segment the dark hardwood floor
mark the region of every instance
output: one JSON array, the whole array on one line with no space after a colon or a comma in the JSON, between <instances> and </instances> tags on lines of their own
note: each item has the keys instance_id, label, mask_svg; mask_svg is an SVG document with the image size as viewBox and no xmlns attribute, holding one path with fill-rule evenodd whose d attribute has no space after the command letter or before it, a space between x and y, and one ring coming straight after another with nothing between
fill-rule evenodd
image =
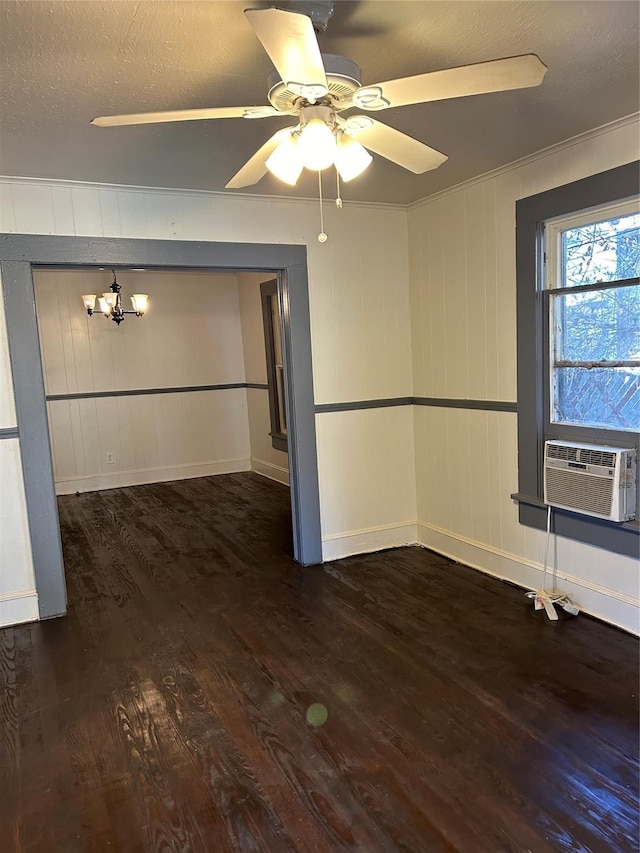
<instances>
[{"instance_id":1,"label":"dark hardwood floor","mask_svg":"<svg viewBox=\"0 0 640 853\"><path fill-rule=\"evenodd\" d=\"M267 851L466 851L477 853L500 851L638 851L638 651L633 637L582 615L550 623L519 590L418 548L397 549L304 570L291 561L288 489L252 474L239 474L70 496L59 500L71 608L66 618L0 631L0 850L10 853L103 853L107 851Z\"/></svg>"}]
</instances>

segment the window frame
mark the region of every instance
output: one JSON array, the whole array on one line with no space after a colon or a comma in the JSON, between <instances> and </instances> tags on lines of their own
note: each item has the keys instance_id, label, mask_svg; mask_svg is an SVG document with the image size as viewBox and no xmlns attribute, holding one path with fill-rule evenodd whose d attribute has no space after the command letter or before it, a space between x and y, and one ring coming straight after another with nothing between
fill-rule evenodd
<instances>
[{"instance_id":1,"label":"window frame","mask_svg":"<svg viewBox=\"0 0 640 853\"><path fill-rule=\"evenodd\" d=\"M554 407L553 370L557 340L552 325L555 315L552 307L557 307L558 299L571 293L586 292L602 292L620 287L637 286L640 281L638 277L574 286L566 285L561 274L563 259L561 236L565 231L593 223L605 221L640 211L640 202L637 197L612 204L601 205L566 216L555 217L545 222L544 231L544 260L543 281L539 284L543 289L544 308L548 332L546 336L546 380L548 384L545 397L545 432L547 437L582 441L591 439L573 438L575 429L586 429L598 444L606 434L608 444L615 446L619 443L623 446L634 446L635 433L630 430L575 424L567 422L554 421L552 415Z\"/></svg>"},{"instance_id":2,"label":"window frame","mask_svg":"<svg viewBox=\"0 0 640 853\"><path fill-rule=\"evenodd\" d=\"M543 467L545 438L635 447L640 455L640 435L628 432L554 423L550 422L550 374L549 314L544 284L545 271L544 252L545 224L551 220L632 199L640 193L640 161L634 162L516 201L516 218L518 437L518 492L512 496L519 504L519 520L521 524L543 530L546 525L546 507L543 501ZM640 520L637 512L635 521L620 523L612 522L554 508L555 532L559 535L618 553L637 557L640 540Z\"/></svg>"}]
</instances>

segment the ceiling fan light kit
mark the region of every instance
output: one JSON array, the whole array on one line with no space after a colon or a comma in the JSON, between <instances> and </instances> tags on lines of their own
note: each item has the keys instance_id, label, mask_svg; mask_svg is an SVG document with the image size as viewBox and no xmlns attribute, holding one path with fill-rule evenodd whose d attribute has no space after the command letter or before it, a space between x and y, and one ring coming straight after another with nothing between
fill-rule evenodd
<instances>
[{"instance_id":1,"label":"ceiling fan light kit","mask_svg":"<svg viewBox=\"0 0 640 853\"><path fill-rule=\"evenodd\" d=\"M383 123L362 115L339 116L341 112L354 108L367 111L379 111L389 108L537 86L543 81L547 68L535 54L504 58L362 86L362 70L349 58L320 52L317 33L325 30L334 8L334 0L297 0L286 10L275 8L247 9L244 14L271 60L275 69L268 78L268 106L220 107L98 117L91 122L100 127L202 119L241 118L257 119L276 116L296 116L299 124L275 132L226 185L226 189L238 189L257 184L269 171L288 185L295 185L304 167L320 172L333 164L343 181L350 180L363 172L373 160L368 150L418 175L438 167L448 159L445 154Z\"/></svg>"}]
</instances>

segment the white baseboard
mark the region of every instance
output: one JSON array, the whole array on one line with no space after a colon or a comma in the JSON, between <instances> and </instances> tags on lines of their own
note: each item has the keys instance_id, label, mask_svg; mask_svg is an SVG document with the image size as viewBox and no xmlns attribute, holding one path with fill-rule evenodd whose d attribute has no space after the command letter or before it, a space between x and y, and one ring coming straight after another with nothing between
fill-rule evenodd
<instances>
[{"instance_id":1,"label":"white baseboard","mask_svg":"<svg viewBox=\"0 0 640 853\"><path fill-rule=\"evenodd\" d=\"M417 530L415 522L408 522L397 525L391 525L353 531L347 533L325 537L322 542L323 561L327 562L357 554L373 552L385 549L407 545L415 545L417 541Z\"/></svg>"},{"instance_id":2,"label":"white baseboard","mask_svg":"<svg viewBox=\"0 0 640 853\"><path fill-rule=\"evenodd\" d=\"M72 479L61 479L56 482L56 495L63 495L72 494L79 492L96 491L129 486L169 481L245 471L251 470L251 463L248 458L223 460L189 465L170 466L159 468L139 469L115 472L111 474L102 474Z\"/></svg>"},{"instance_id":3,"label":"white baseboard","mask_svg":"<svg viewBox=\"0 0 640 853\"><path fill-rule=\"evenodd\" d=\"M2 595L0 595L0 628L39 620L38 597L35 589L28 589Z\"/></svg>"},{"instance_id":4,"label":"white baseboard","mask_svg":"<svg viewBox=\"0 0 640 853\"><path fill-rule=\"evenodd\" d=\"M539 587L544 566L540 564L517 557L484 544L458 536L434 526L419 522L417 526L418 544L499 579L505 580L527 589L535 589ZM555 573L560 591L569 594L581 610L636 635L640 634L638 601L630 596L587 581L559 570Z\"/></svg>"},{"instance_id":5,"label":"white baseboard","mask_svg":"<svg viewBox=\"0 0 640 853\"><path fill-rule=\"evenodd\" d=\"M289 484L289 472L287 468L252 457L251 460L251 470L259 474L288 486Z\"/></svg>"}]
</instances>

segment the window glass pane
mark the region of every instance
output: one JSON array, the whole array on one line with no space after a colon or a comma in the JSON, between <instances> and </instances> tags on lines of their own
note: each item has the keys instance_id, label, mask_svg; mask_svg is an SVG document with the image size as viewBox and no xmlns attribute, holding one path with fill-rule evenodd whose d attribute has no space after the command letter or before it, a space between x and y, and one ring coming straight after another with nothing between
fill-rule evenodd
<instances>
[{"instance_id":1,"label":"window glass pane","mask_svg":"<svg viewBox=\"0 0 640 853\"><path fill-rule=\"evenodd\" d=\"M567 287L592 284L640 276L640 214L633 214L567 230L562 233L562 286Z\"/></svg>"},{"instance_id":2,"label":"window glass pane","mask_svg":"<svg viewBox=\"0 0 640 853\"><path fill-rule=\"evenodd\" d=\"M640 369L636 368L558 368L553 371L555 391L554 396L555 400L553 420L558 423L626 430L638 430L640 426Z\"/></svg>"},{"instance_id":3,"label":"window glass pane","mask_svg":"<svg viewBox=\"0 0 640 853\"><path fill-rule=\"evenodd\" d=\"M559 294L552 297L556 334L555 361L621 361L640 359L640 285L631 285L614 289L588 292Z\"/></svg>"}]
</instances>

